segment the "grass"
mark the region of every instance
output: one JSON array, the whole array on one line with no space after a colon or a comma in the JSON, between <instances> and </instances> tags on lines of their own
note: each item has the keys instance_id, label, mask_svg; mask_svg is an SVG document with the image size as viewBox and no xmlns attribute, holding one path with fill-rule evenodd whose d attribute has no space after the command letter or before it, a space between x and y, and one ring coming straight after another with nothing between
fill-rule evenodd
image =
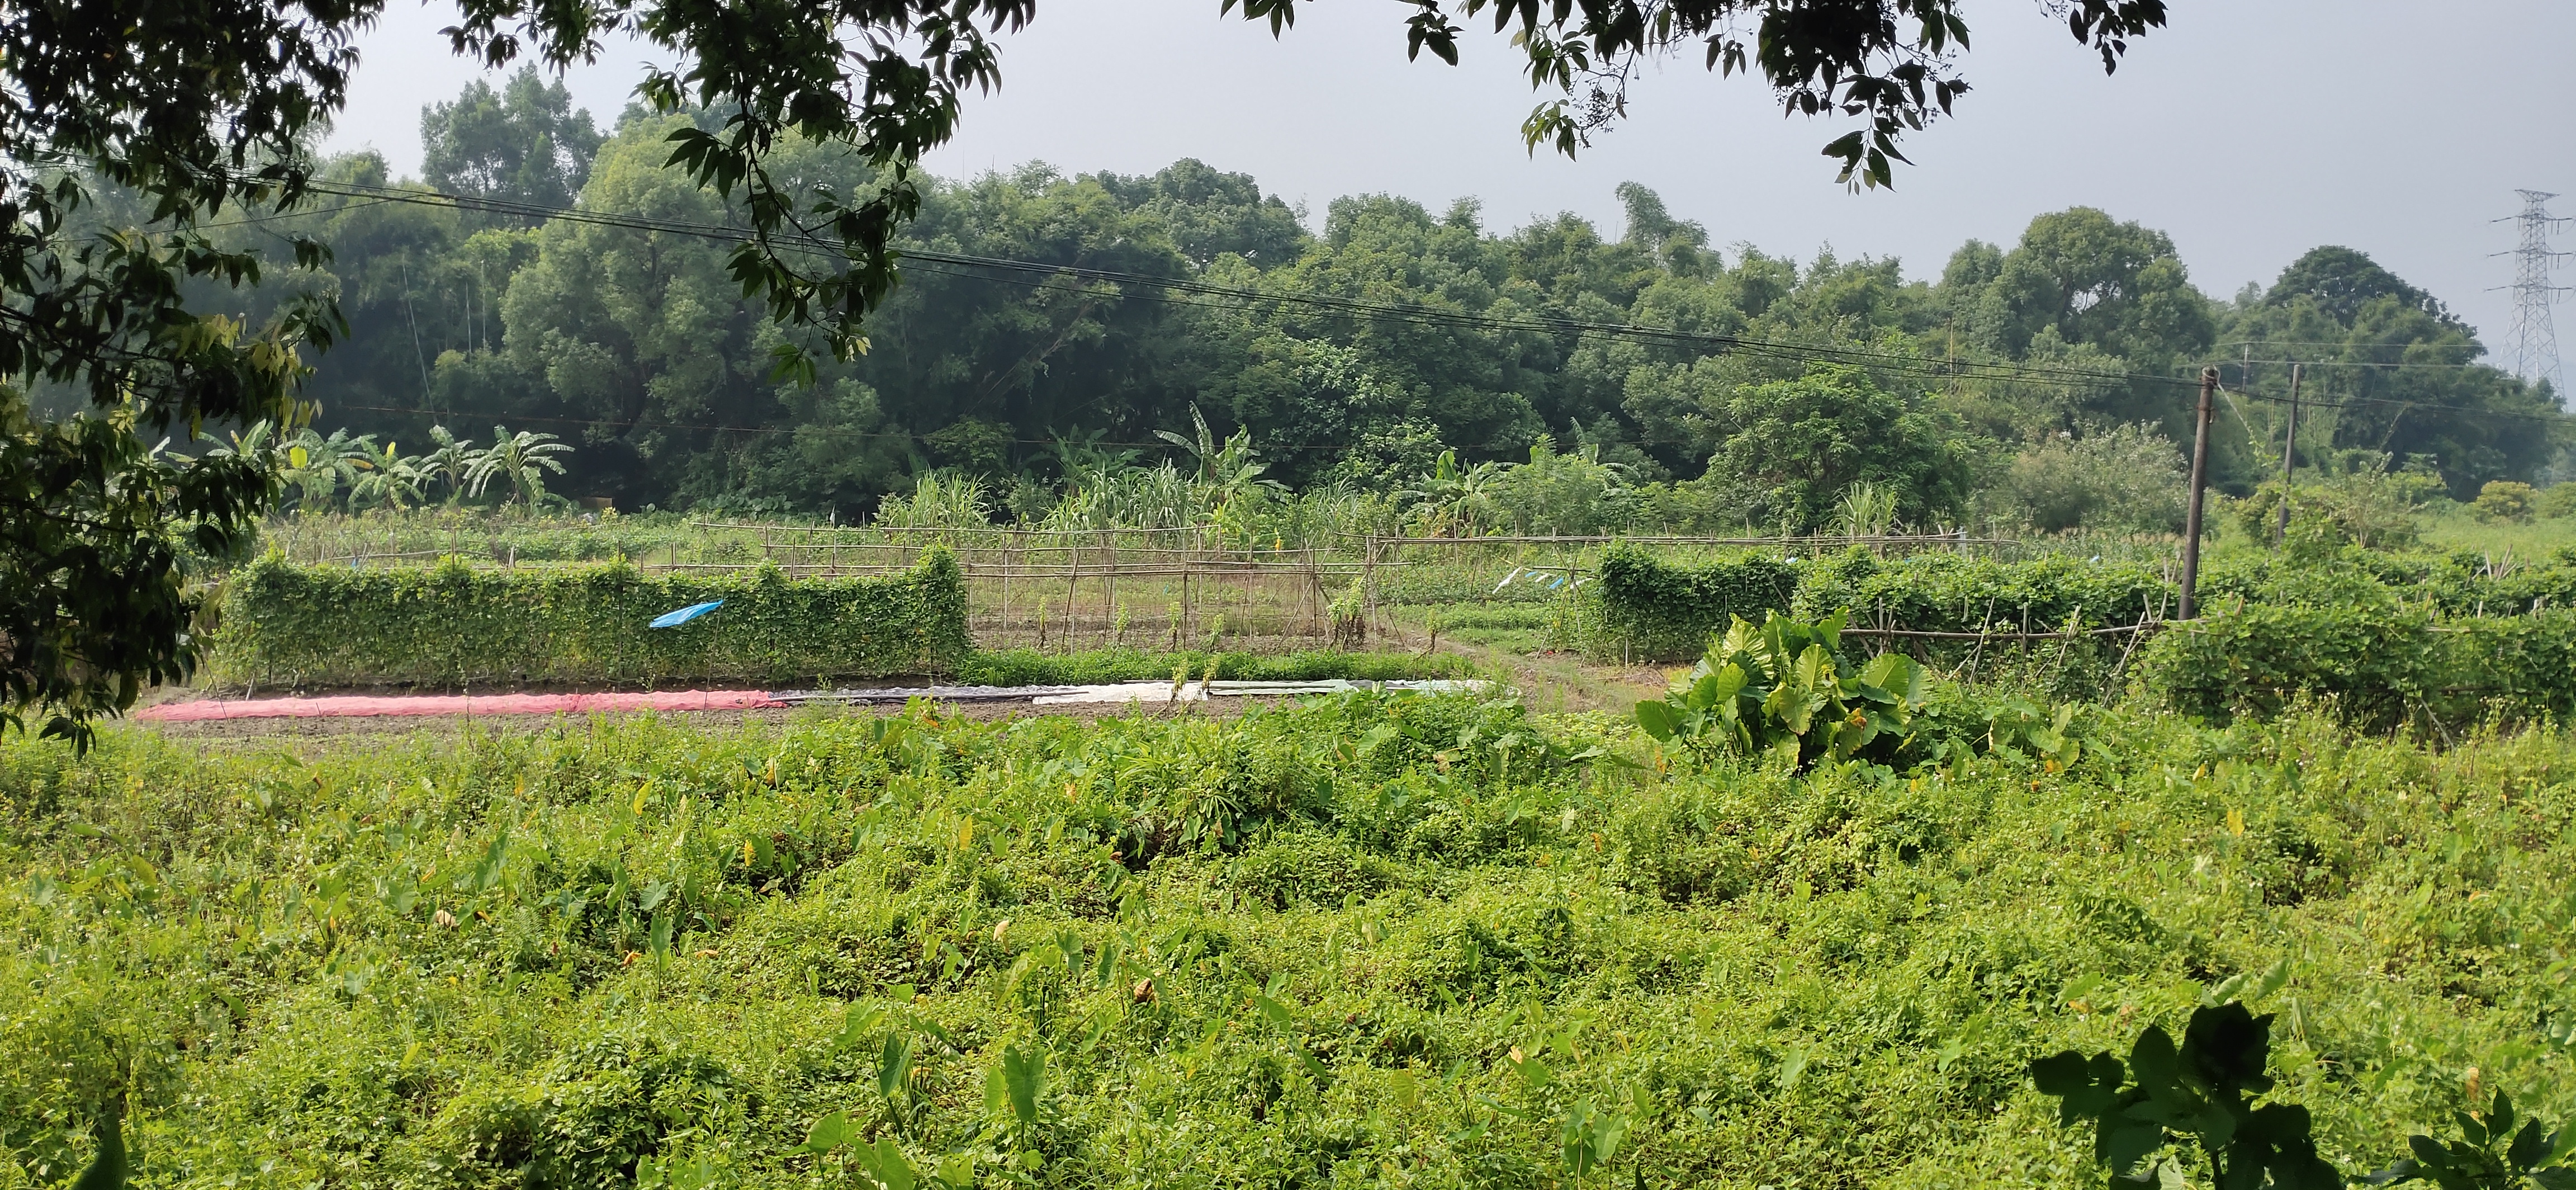
<instances>
[{"instance_id":1,"label":"grass","mask_svg":"<svg viewBox=\"0 0 2576 1190\"><path fill-rule=\"evenodd\" d=\"M2499 557L2507 554L2526 563L2544 562L2557 550L2576 546L2576 518L2537 519L2520 523L2479 519L2464 505L2449 503L2425 511L2421 518L2423 546L2439 552L2473 551Z\"/></svg>"},{"instance_id":2,"label":"grass","mask_svg":"<svg viewBox=\"0 0 2576 1190\"><path fill-rule=\"evenodd\" d=\"M1213 673L1218 680L1313 681L1336 679L1372 681L1474 677L1474 666L1457 656L1315 650L1281 654L1237 652L1153 652L1131 649L1101 649L1046 654L1032 649L978 651L963 665L955 679L959 684L1011 685L1069 685L1169 679L1183 669L1193 681Z\"/></svg>"},{"instance_id":3,"label":"grass","mask_svg":"<svg viewBox=\"0 0 2576 1190\"><path fill-rule=\"evenodd\" d=\"M1607 716L1534 717L1508 701L1352 695L1216 722L1188 719L964 721L833 713L715 732L655 718L566 722L552 730L228 756L118 729L85 761L48 742L0 742L0 1187L60 1184L87 1159L91 1121L121 1096L147 1184L179 1186L802 1186L851 1182L852 1149L817 1158L797 1148L831 1112L951 1186L2063 1186L2089 1182L2090 1137L2062 1129L2022 1073L2043 1052L2121 1047L2147 1021L2177 1025L2211 982L2284 963L2273 1074L2316 1114L2325 1154L2348 1171L2383 1165L2477 1082L2558 1121L2576 1112L2566 1028L2576 877L2576 738L2553 732L2477 737L2443 752L2304 719L2211 732L2150 713L2104 712L2071 772L1980 759L1943 772L1678 770ZM1566 1122L1627 1121L1608 1169L1569 1169Z\"/></svg>"},{"instance_id":4,"label":"grass","mask_svg":"<svg viewBox=\"0 0 2576 1190\"><path fill-rule=\"evenodd\" d=\"M1556 643L1551 626L1566 613L1559 604L1550 603L1484 604L1469 603L1448 605L1387 605L1383 611L1401 620L1409 635L1425 634L1435 626L1442 641L1470 644L1518 655L1546 651Z\"/></svg>"}]
</instances>

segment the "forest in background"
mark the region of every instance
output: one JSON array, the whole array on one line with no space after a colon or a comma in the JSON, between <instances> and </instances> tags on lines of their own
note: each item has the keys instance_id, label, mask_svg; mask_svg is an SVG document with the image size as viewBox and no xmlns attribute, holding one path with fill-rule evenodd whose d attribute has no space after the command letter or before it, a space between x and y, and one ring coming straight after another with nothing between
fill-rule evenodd
<instances>
[{"instance_id":1,"label":"forest in background","mask_svg":"<svg viewBox=\"0 0 2576 1190\"><path fill-rule=\"evenodd\" d=\"M528 73L424 110L424 179L396 179L372 152L329 159L320 179L349 190L226 229L246 243L312 234L335 249L326 268L275 272L240 313L255 320L297 291L335 295L350 327L307 384L319 426L425 448L435 426L476 438L493 425L554 433L574 447L553 490L618 506L864 518L929 475L978 479L998 518L1038 521L1088 473L1191 455L1155 431L1243 436L1265 479L1300 488L1412 489L1484 463L1556 458L1646 492L1673 528L1821 526L1858 483L1894 502L1893 520L1910 526L2175 531L2198 368L2219 361L2229 389L2213 439L2213 483L2245 495L2278 467L2289 359L2306 361L2297 449L2302 467L2413 474L2417 487L2469 501L2489 481L2553 478L2556 396L2480 363L2485 348L2443 304L2349 248L2318 247L2265 287L2216 300L2195 288L2167 235L2088 207L2037 216L2014 245L1963 244L1934 282L1908 281L1894 258L1777 258L1673 216L1652 190L1622 184L1625 219L1615 238L1572 214L1496 231L1471 198L1439 211L1383 194L1333 200L1318 233L1252 178L1187 159L1149 176L1069 175L1043 165L933 185L906 244L946 258L907 261L900 291L870 322L868 352L795 384L774 373L781 330L727 272L722 238L403 201L404 188L681 224L742 225L717 197L663 166L677 118L630 111L603 133L560 87ZM855 194L872 179L848 154L789 148L774 163L798 185ZM979 266L954 257L1029 263L1078 273ZM1572 325L1654 328L1655 334L1601 334Z\"/></svg>"}]
</instances>

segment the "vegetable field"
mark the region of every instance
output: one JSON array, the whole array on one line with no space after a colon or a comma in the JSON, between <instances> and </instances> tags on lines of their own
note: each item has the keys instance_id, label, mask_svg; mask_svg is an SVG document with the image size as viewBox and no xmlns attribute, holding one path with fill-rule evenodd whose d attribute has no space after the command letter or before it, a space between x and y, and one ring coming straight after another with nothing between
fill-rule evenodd
<instances>
[{"instance_id":1,"label":"vegetable field","mask_svg":"<svg viewBox=\"0 0 2576 1190\"><path fill-rule=\"evenodd\" d=\"M2314 1114L2322 1158L2355 1173L2402 1156L2405 1136L2498 1089L2550 1120L2576 1114L2570 936L2576 894L2576 745L2556 731L2474 734L2440 750L2300 712L2215 730L2149 711L2091 710L2057 722L2077 749L1969 748L1909 768L1667 751L1613 717L1533 717L1509 701L1352 695L1223 720L942 720L929 708L714 730L645 718L458 739L388 737L290 752L192 748L132 730L110 732L86 761L49 742L0 743L0 1186L65 1184L119 1119L138 1184L162 1186L2066 1186L2095 1182L2090 1131L2064 1128L2027 1069L2054 1050L2105 1050L2229 993L2274 1016L2271 1074Z\"/></svg>"}]
</instances>

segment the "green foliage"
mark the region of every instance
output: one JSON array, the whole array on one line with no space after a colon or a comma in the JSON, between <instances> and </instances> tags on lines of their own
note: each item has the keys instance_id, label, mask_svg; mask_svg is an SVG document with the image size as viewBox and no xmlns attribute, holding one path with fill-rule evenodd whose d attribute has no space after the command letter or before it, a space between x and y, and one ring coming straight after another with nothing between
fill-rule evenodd
<instances>
[{"instance_id":1,"label":"green foliage","mask_svg":"<svg viewBox=\"0 0 2576 1190\"><path fill-rule=\"evenodd\" d=\"M2121 533L2179 533L2184 527L2188 485L2183 451L2147 426L2133 423L2079 438L2065 432L2039 440L2014 457L1997 486L1999 512L2042 533L2075 530Z\"/></svg>"},{"instance_id":2,"label":"green foliage","mask_svg":"<svg viewBox=\"0 0 2576 1190\"><path fill-rule=\"evenodd\" d=\"M2347 721L2366 730L2384 731L2407 725L2434 734L2453 733L2485 720L2564 719L2576 712L2576 612L2555 609L2522 616L2440 620L2426 609L2381 603L2352 606L2248 606L2221 610L2163 634L2139 653L2137 685L2176 711L2210 721L2278 713L2300 699L2324 699Z\"/></svg>"},{"instance_id":3,"label":"green foliage","mask_svg":"<svg viewBox=\"0 0 2576 1190\"><path fill-rule=\"evenodd\" d=\"M1844 609L1866 622L1914 631L1977 632L2055 631L2079 620L2086 626L2133 623L2171 605L2175 589L2155 567L2053 556L2016 564L1938 552L1889 561L1860 548L1832 558L1799 561L1753 552L1695 567L1667 562L1634 545L1606 550L1588 595L1587 651L1599 656L1661 661L1693 656L1731 619L1779 609L1811 621Z\"/></svg>"},{"instance_id":4,"label":"green foliage","mask_svg":"<svg viewBox=\"0 0 2576 1190\"><path fill-rule=\"evenodd\" d=\"M351 570L295 567L271 555L230 578L215 669L224 680L269 686L407 683L440 686L544 682L752 680L774 682L834 677L947 674L965 662L969 652L962 578L952 555L934 546L908 575L879 579L789 579L773 568L708 577L649 577L624 564L540 570L479 571L453 561L433 569ZM675 629L651 630L647 621L676 607L723 599L720 610Z\"/></svg>"},{"instance_id":5,"label":"green foliage","mask_svg":"<svg viewBox=\"0 0 2576 1190\"><path fill-rule=\"evenodd\" d=\"M1910 405L1902 396L1881 390L1865 371L1841 365L1814 364L1798 379L1740 388L1724 408L1730 432L1710 465L1744 488L1761 523L1779 523L1803 531L1828 524L1846 491L1859 482L1882 485L1894 499L1894 521L1923 526L1957 513L1967 501L1973 479L1967 443L1940 410Z\"/></svg>"},{"instance_id":6,"label":"green foliage","mask_svg":"<svg viewBox=\"0 0 2576 1190\"><path fill-rule=\"evenodd\" d=\"M2335 1190L2345 1179L2318 1156L2310 1113L2303 1107L2275 1102L2254 1106L2275 1084L2266 1071L2270 1060L2272 1015L2254 1017L2243 1004L2233 1001L2194 1011L2179 1048L2161 1026L2151 1025L2134 1042L2126 1065L2107 1051L2090 1058L2070 1049L2032 1063L2031 1076L2041 1093L2060 1099L2060 1124L2095 1123L2094 1159L2121 1181L2179 1183L2181 1170L2163 1152L2179 1138L2198 1144L2214 1184L2222 1190Z\"/></svg>"},{"instance_id":7,"label":"green foliage","mask_svg":"<svg viewBox=\"0 0 2576 1190\"><path fill-rule=\"evenodd\" d=\"M1591 588L1591 606L1597 609L1597 622L1588 633L1590 650L1597 654L1655 660L1698 655L1733 617L1749 617L1791 606L1800 572L1783 559L1753 551L1690 568L1671 564L1632 544L1614 544L1601 558Z\"/></svg>"},{"instance_id":8,"label":"green foliage","mask_svg":"<svg viewBox=\"0 0 2576 1190\"><path fill-rule=\"evenodd\" d=\"M2061 630L2080 620L2082 626L2129 625L2171 605L2177 591L2156 566L2055 555L2015 563L1948 553L1928 553L1891 561L1856 548L1804 567L1792 606L1799 615L1811 616L1844 607L1866 622L1886 622L1908 630L1959 632Z\"/></svg>"},{"instance_id":9,"label":"green foliage","mask_svg":"<svg viewBox=\"0 0 2576 1190\"><path fill-rule=\"evenodd\" d=\"M200 660L192 638L204 600L188 583L188 550L220 558L254 538L257 512L276 482L268 471L230 459L184 467L142 440L151 420L141 406L129 404L59 422L31 420L21 393L0 377L0 732L25 729L34 717L46 735L87 741L92 720L129 709L148 685L185 683Z\"/></svg>"},{"instance_id":10,"label":"green foliage","mask_svg":"<svg viewBox=\"0 0 2576 1190\"><path fill-rule=\"evenodd\" d=\"M618 1186L935 1185L1278 1185L1399 1170L1426 1184L2066 1187L2088 1178L2090 1145L2051 1126L2058 1105L2028 1090L2029 1060L2061 1050L2127 1052L2144 1022L2181 1020L2221 976L2284 998L2270 1033L2276 1098L2307 1106L2321 1154L2383 1166L2476 1076L2526 1113L2562 1119L2576 1104L2549 1022L2567 1012L2576 744L2557 732L2475 735L2446 750L2346 733L2311 717L2209 730L2152 711L2108 711L2072 770L1979 754L1910 776L1850 764L1793 774L1730 759L1664 773L1622 762L1643 740L1605 717L1542 718L1493 699L1348 696L1240 716L977 720L928 708L725 726L643 715L500 731L381 733L240 749L115 727L85 761L40 740L0 744L0 1178L58 1186L93 1162L97 1113L121 1094L137 1183Z\"/></svg>"},{"instance_id":11,"label":"green foliage","mask_svg":"<svg viewBox=\"0 0 2576 1190\"><path fill-rule=\"evenodd\" d=\"M2270 543L2280 537L2280 514L2285 499L2292 509L2287 546L2292 555L2309 559L2351 545L2371 550L2402 551L2417 546L2422 528L2416 510L2416 481L2425 477L2366 469L2324 480L2304 480L2286 494L2278 481L2264 483L2243 500L2223 500L2223 512L2232 515L2246 540Z\"/></svg>"},{"instance_id":12,"label":"green foliage","mask_svg":"<svg viewBox=\"0 0 2576 1190\"><path fill-rule=\"evenodd\" d=\"M2565 1190L2576 1185L2576 1167L2555 1163L2569 1138L2537 1118L2521 1121L2520 1130L2510 1097L2500 1089L2484 1113L2455 1112L2453 1117L2462 1139L2447 1142L2419 1134L2408 1138L2413 1156L2367 1179L2373 1185L2395 1185L2418 1181L2430 1183L2442 1190Z\"/></svg>"},{"instance_id":13,"label":"green foliage","mask_svg":"<svg viewBox=\"0 0 2576 1190\"><path fill-rule=\"evenodd\" d=\"M2062 1126L2088 1120L2095 1124L2095 1161L2121 1182L2187 1184L2188 1174L2168 1148L2183 1140L2196 1141L2216 1187L2333 1188L2347 1180L2318 1154L2310 1111L2277 1095L2258 1108L2251 1103L2276 1089L2269 1074L2273 1013L2257 1017L2233 998L2194 1011L2179 1049L2162 1027L2151 1025L2135 1040L2127 1065L2106 1051L2089 1058L2071 1049L2031 1063L2030 1074L2040 1093L2059 1099ZM2509 1095L2500 1089L2484 1113L2453 1112L2461 1140L2445 1142L2420 1133L2407 1138L2413 1156L2363 1179L2371 1186L2429 1182L2443 1190L2557 1190L2576 1185L2576 1168L2552 1163L2562 1152L2562 1136L2537 1118L2519 1121ZM2254 995L2276 991L2289 968L2286 960L2261 981ZM2212 1001L2248 981L2241 975L2213 989Z\"/></svg>"},{"instance_id":14,"label":"green foliage","mask_svg":"<svg viewBox=\"0 0 2576 1190\"><path fill-rule=\"evenodd\" d=\"M0 183L0 289L10 314L0 321L0 641L0 731L42 717L47 733L86 741L91 720L129 708L146 685L185 679L197 660L191 637L198 605L183 567L183 542L216 557L239 545L278 492L274 470L240 460L187 464L155 446L207 423L291 420L304 409L305 349L329 346L342 328L328 301L309 291L265 302L262 318L239 313L266 266L319 267L323 246L295 235L276 258L218 241L204 225L239 220L241 209L289 201L302 186L306 133L343 102L357 54L350 40L373 19L373 7L176 4L102 21L68 9L12 9L0 74L0 157L17 164Z\"/></svg>"},{"instance_id":15,"label":"green foliage","mask_svg":"<svg viewBox=\"0 0 2576 1190\"><path fill-rule=\"evenodd\" d=\"M1759 627L1739 617L1667 699L1639 701L1634 712L1645 732L1659 741L1677 742L1703 760L1718 755L1756 756L1790 771L1856 759L1882 764L1894 759L1913 743L1912 722L1923 706L1926 675L1911 658L1890 651L1873 658L1852 677L1839 677L1841 614L1813 624L1792 621L1774 611Z\"/></svg>"},{"instance_id":16,"label":"green foliage","mask_svg":"<svg viewBox=\"0 0 2576 1190\"><path fill-rule=\"evenodd\" d=\"M2536 513L2537 491L2530 484L2507 480L2494 480L2486 482L2469 508L2482 519L2527 524Z\"/></svg>"},{"instance_id":17,"label":"green foliage","mask_svg":"<svg viewBox=\"0 0 2576 1190\"><path fill-rule=\"evenodd\" d=\"M2472 329L2435 297L2394 276L2361 252L2332 246L2316 248L2291 265L2260 301L2234 310L2223 333L2228 341L2244 341L2255 358L2307 360L2302 396L2331 406L2321 425L2300 427L2300 454L2366 452L2395 460L2392 471L2428 470L2435 489L2462 501L2472 500L2487 481L2526 479L2556 452L2561 438L2545 430L2559 402L2541 387L2477 362L2484 350ZM2288 368L2258 364L2250 385L2260 396L2287 396ZM2281 410L2264 402L2254 415L2270 422ZM2280 437L2277 423L2268 428L2275 461ZM2309 405L2306 421L2318 421L2316 405Z\"/></svg>"},{"instance_id":18,"label":"green foliage","mask_svg":"<svg viewBox=\"0 0 2576 1190\"><path fill-rule=\"evenodd\" d=\"M568 90L559 79L550 83L530 64L508 79L499 92L481 78L468 83L456 101L429 105L422 113L422 180L441 191L540 206L569 206L580 193L603 138L594 128L589 113L573 108Z\"/></svg>"}]
</instances>

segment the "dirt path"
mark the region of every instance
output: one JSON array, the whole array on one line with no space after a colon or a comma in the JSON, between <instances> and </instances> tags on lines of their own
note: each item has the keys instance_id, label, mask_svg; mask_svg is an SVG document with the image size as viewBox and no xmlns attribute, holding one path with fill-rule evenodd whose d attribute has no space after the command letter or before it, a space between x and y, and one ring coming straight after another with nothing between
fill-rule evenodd
<instances>
[{"instance_id":1,"label":"dirt path","mask_svg":"<svg viewBox=\"0 0 2576 1190\"><path fill-rule=\"evenodd\" d=\"M1482 670L1498 674L1520 691L1531 710L1549 713L1598 710L1626 715L1640 699L1660 697L1671 683L1670 673L1663 669L1643 666L1627 667L1598 665L1571 653L1528 654L1444 638L1436 643L1436 651L1465 657ZM1426 640L1424 626L1390 618L1396 646L1418 652Z\"/></svg>"}]
</instances>

